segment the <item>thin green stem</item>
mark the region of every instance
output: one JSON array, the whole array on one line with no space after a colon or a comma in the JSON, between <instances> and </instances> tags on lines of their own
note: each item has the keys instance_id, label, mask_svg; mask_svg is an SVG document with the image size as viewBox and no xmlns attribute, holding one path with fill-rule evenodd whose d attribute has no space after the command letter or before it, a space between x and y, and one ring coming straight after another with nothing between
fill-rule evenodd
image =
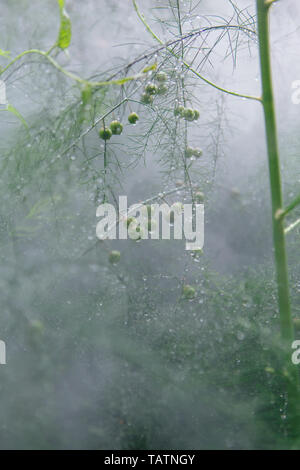
<instances>
[{"instance_id":1,"label":"thin green stem","mask_svg":"<svg viewBox=\"0 0 300 470\"><path fill-rule=\"evenodd\" d=\"M166 46L166 50L172 55L179 60L181 60L183 65L191 72L207 84L220 91L229 95L233 96L257 101L261 101L262 98L249 95L239 93L228 90L214 83L208 79L204 77L194 69L184 60L177 54L173 50ZM141 13L136 2L136 0L132 0L136 12L138 16L148 31L152 36L156 40L162 45L164 45L164 43L154 32L146 21L144 16Z\"/></svg>"},{"instance_id":2,"label":"thin green stem","mask_svg":"<svg viewBox=\"0 0 300 470\"><path fill-rule=\"evenodd\" d=\"M285 208L279 213L279 217L284 217L288 214L299 205L300 205L300 195L299 195Z\"/></svg>"},{"instance_id":3,"label":"thin green stem","mask_svg":"<svg viewBox=\"0 0 300 470\"><path fill-rule=\"evenodd\" d=\"M106 193L106 187L107 169L107 140L105 140L104 143L104 179L104 190L103 203L107 202L106 201L107 196ZM105 129L105 123L103 120L104 126Z\"/></svg>"},{"instance_id":4,"label":"thin green stem","mask_svg":"<svg viewBox=\"0 0 300 470\"><path fill-rule=\"evenodd\" d=\"M188 125L186 120L184 123L184 152L183 157L184 175L185 183L189 184L191 195L192 201L194 204L194 197L192 188L192 184L186 160L185 153L187 147L188 137ZM186 107L186 99L185 80L183 75L184 67L183 63L184 59L184 47L183 40L181 40L181 63L182 73L181 84L182 92L183 106ZM184 36L183 35L181 16L179 0L176 0L178 23L178 28L180 37Z\"/></svg>"},{"instance_id":5,"label":"thin green stem","mask_svg":"<svg viewBox=\"0 0 300 470\"><path fill-rule=\"evenodd\" d=\"M5 72L18 61L27 55L32 54L36 54L41 56L47 59L51 64L54 67L63 74L74 81L82 85L87 85L93 87L98 87L114 85L123 85L129 81L133 81L146 76L145 72L143 71L133 76L114 80L93 82L82 78L73 73L68 71L58 64L59 63L50 56L51 49L47 52L37 49L29 49L31 50L24 51L18 55L5 67L0 71L0 76Z\"/></svg>"},{"instance_id":6,"label":"thin green stem","mask_svg":"<svg viewBox=\"0 0 300 470\"><path fill-rule=\"evenodd\" d=\"M300 218L286 228L285 230L285 234L288 234L289 233L300 225Z\"/></svg>"}]
</instances>

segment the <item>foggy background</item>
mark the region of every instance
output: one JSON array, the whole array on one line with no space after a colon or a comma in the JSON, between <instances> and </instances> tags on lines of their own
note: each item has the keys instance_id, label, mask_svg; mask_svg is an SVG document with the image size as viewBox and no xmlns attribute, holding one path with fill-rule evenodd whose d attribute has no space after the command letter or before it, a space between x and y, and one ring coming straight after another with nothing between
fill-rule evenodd
<instances>
[{"instance_id":1,"label":"foggy background","mask_svg":"<svg viewBox=\"0 0 300 470\"><path fill-rule=\"evenodd\" d=\"M60 88L57 76L52 77L52 69L32 55L17 72L6 75L8 99L35 129L31 141L15 118L7 113L1 113L1 161L8 157L8 165L1 173L1 301L0 338L7 344L7 366L0 366L0 448L99 448L103 449L158 448L254 448L255 423L250 404L235 408L236 393L226 381L220 385L216 377L226 365L226 357L218 357L218 363L207 359L226 339L222 325L229 329L238 344L244 334L230 324L242 314L238 306L238 290L231 277L240 285L244 271L257 272L272 269L270 204L263 116L260 104L226 95L222 102L222 124L221 150L214 178L205 171L206 163L212 160L210 129L217 123L216 106L222 99L219 92L187 75L188 89L199 102L200 119L189 131L189 141L204 149L201 184L205 193L205 237L204 256L195 261L184 249L184 242L109 242L107 247L98 246L95 234L97 201L92 187L84 184L77 166L80 156L75 150L63 157L57 170L47 170L47 166L59 153L42 139L64 109L79 98L76 86L67 79ZM83 2L68 0L65 5L72 21L72 42L67 55L61 54L59 62L80 76L89 77L126 64L156 44L137 17L130 1L87 0ZM299 107L291 103L292 82L300 79L299 47L300 39L299 20L300 6L296 0L286 0L274 5L271 15L272 51L279 136L285 195L289 201L299 188ZM58 27L58 10L55 1L2 0L1 49L11 51L13 56L28 48L49 49L56 38ZM239 50L235 69L230 58L224 61L225 47L221 41L215 52L213 66L207 64L202 72L204 76L230 90L255 95L261 93L256 42ZM130 205L175 187L176 180L163 174L159 153L150 148L136 166L124 170L114 182L115 195L127 195ZM233 8L227 0L203 1L197 7L198 16L184 25L184 32L202 26L202 15L229 16ZM139 0L139 7L160 37L167 41L170 33L157 21L163 1ZM180 336L187 337L195 329L199 342L194 347L192 366L168 358L178 354L186 359L189 355ZM124 132L115 151L121 160L134 158L133 142ZM182 282L198 286L197 299L182 306L179 296ZM299 234L291 236L290 255L297 275ZM108 265L107 254L112 249L120 250L122 259L116 267ZM41 198L46 208L32 221L25 217ZM13 165L21 152L34 162L24 173L21 165ZM255 13L255 1L239 0L237 6ZM257 301L241 293L245 313ZM272 310L273 295L266 282L266 291L270 298L264 312L267 317ZM95 132L88 141L91 148L100 145ZM224 413L224 407L232 410L231 419ZM179 192L171 202L187 196ZM66 119L66 130L71 124L71 117ZM42 166L38 162L39 153L44 158ZM184 10L189 2L180 2ZM132 134L140 132L137 125ZM201 383L199 394L194 392Z\"/></svg>"}]
</instances>

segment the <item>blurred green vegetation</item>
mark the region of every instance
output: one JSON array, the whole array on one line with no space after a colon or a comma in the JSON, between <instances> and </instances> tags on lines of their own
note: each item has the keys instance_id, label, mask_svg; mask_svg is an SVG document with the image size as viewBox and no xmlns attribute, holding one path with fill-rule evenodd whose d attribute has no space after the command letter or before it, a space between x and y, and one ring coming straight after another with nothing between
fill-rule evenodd
<instances>
[{"instance_id":1,"label":"blurred green vegetation","mask_svg":"<svg viewBox=\"0 0 300 470\"><path fill-rule=\"evenodd\" d=\"M6 341L8 364L0 368L0 448L5 449L265 449L300 448L299 438L289 436L286 423L286 382L289 378L282 352L273 265L266 167L252 156L261 151L239 141L239 152L254 162L251 173L236 177L240 188L233 187L235 168L233 163L226 175L225 157L237 150L227 142L236 121L227 124L227 112L232 119L231 107L196 84L165 51L144 53L127 72L126 63L132 59L130 45L125 62L107 71L103 64L95 65L101 72L89 69L90 78L105 79L138 71L157 60L159 73L166 72L168 92L155 95L153 106L141 103L144 87L156 80L154 70L148 78L120 87L89 90L73 84L41 59L26 62L8 79L8 89L29 124L29 131L2 113L0 180L1 209L0 214L0 271L1 299L0 338ZM207 231L203 257L185 250L185 243L178 241L128 241L100 242L95 238L96 207L106 198L113 203L119 194L127 194L134 203L177 185L178 192L167 198L168 202L190 201L197 192L204 191ZM21 22L28 46L38 37L42 47L50 46L57 19L51 3L47 2L49 22L43 20L44 7L35 19L33 2L23 0L25 17L20 21L15 2L4 1L11 21ZM297 122L287 130L282 144L286 195L297 194L298 149ZM300 316L299 233L298 229L288 236L294 318ZM124 125L122 135L113 136L107 147L98 135L104 116L106 125L118 118ZM200 109L199 121L191 123L175 116L173 111L186 99L192 108ZM189 142L203 149L203 157L187 163L184 155ZM21 37L7 34L1 49L16 51L22 44ZM161 11L161 27L178 28L169 9ZM80 7L69 5L75 34L81 26ZM115 2L109 11L109 21L121 24ZM110 250L120 250L121 256L117 265L109 263ZM188 299L182 295L184 284L195 288L195 297ZM198 15L197 10L187 12L183 22L187 26ZM128 122L128 114L138 111L139 121L134 126ZM90 0L88 10L91 23L96 2ZM193 51L197 43L187 41L185 49ZM244 131L242 122L237 134Z\"/></svg>"}]
</instances>

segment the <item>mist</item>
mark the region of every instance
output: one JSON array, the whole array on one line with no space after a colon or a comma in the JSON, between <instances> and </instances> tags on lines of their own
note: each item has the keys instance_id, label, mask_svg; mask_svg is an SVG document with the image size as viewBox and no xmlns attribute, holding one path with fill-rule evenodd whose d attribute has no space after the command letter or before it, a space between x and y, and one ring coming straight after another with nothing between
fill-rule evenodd
<instances>
[{"instance_id":1,"label":"mist","mask_svg":"<svg viewBox=\"0 0 300 470\"><path fill-rule=\"evenodd\" d=\"M189 71L151 36L137 15L131 1L68 0L65 7L72 22L72 40L70 46L52 57L65 69L87 80L104 81L127 74L135 79L125 84L95 88L84 108L83 86L50 65L45 58L28 54L1 75L6 85L7 99L27 122L26 127L14 113L1 112L1 210L0 214L1 256L0 274L1 292L0 339L6 345L6 364L0 365L0 449L226 449L299 448L299 436L286 439L285 421L286 405L281 372L284 368L273 254L271 203L263 107L258 102L220 92ZM185 35L212 24L223 24L223 18L237 18L250 29L256 31L255 0L236 0L235 9L229 0L179 2L182 9L182 35L178 31L176 1L146 0L137 2L147 21L164 44L184 36L185 60L194 64L197 72L220 87L251 96L260 96L261 88L257 38L255 32L233 36L217 31L187 39ZM299 195L299 107L292 102L293 82L299 80L300 6L296 0L284 0L272 5L271 20L272 61L284 198L289 201ZM203 252L188 252L184 240L97 240L97 207L104 202L115 204L119 196L126 195L129 203L191 203L199 191L205 208L205 238ZM50 50L59 29L59 10L55 1L2 0L1 31L1 50L10 52L12 58L27 49ZM293 317L299 317L299 227L287 238ZM142 93L147 83L155 83L156 66L167 75L167 93L156 96L152 104L143 103ZM98 136L105 114L105 126L115 119L123 123L123 132L103 141ZM174 110L186 101L186 107L199 110L200 118L192 122L174 116ZM187 145L202 151L202 157L188 160L184 155ZM128 114L137 112L140 118L134 126L128 123ZM112 250L121 256L111 263ZM9 61L0 55L2 69ZM174 52L182 53L179 41Z\"/></svg>"}]
</instances>

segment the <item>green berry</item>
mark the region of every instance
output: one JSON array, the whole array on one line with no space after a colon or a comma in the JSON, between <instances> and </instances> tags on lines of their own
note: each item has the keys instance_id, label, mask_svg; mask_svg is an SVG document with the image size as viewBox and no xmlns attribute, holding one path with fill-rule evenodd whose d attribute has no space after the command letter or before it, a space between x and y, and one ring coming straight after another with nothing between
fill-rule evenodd
<instances>
[{"instance_id":1,"label":"green berry","mask_svg":"<svg viewBox=\"0 0 300 470\"><path fill-rule=\"evenodd\" d=\"M167 94L168 90L168 88L165 84L161 84L161 86L160 84L157 90L157 94L159 95L163 95Z\"/></svg>"},{"instance_id":2,"label":"green berry","mask_svg":"<svg viewBox=\"0 0 300 470\"><path fill-rule=\"evenodd\" d=\"M125 222L128 229L131 224L132 223L136 224L137 222L136 218L132 217L128 217Z\"/></svg>"},{"instance_id":3,"label":"green berry","mask_svg":"<svg viewBox=\"0 0 300 470\"><path fill-rule=\"evenodd\" d=\"M146 85L145 89L145 93L149 95L155 95L157 93L158 89L158 87L153 83L148 83L150 84Z\"/></svg>"},{"instance_id":4,"label":"green berry","mask_svg":"<svg viewBox=\"0 0 300 470\"><path fill-rule=\"evenodd\" d=\"M109 262L112 264L116 264L120 261L121 255L120 251L114 250L109 253Z\"/></svg>"},{"instance_id":5,"label":"green berry","mask_svg":"<svg viewBox=\"0 0 300 470\"><path fill-rule=\"evenodd\" d=\"M168 91L168 87L165 85L163 84L159 86L157 90L157 94L159 95L163 95L167 93Z\"/></svg>"},{"instance_id":6,"label":"green berry","mask_svg":"<svg viewBox=\"0 0 300 470\"><path fill-rule=\"evenodd\" d=\"M191 147L187 147L185 150L185 157L187 158L191 158L194 154L194 149Z\"/></svg>"},{"instance_id":7,"label":"green berry","mask_svg":"<svg viewBox=\"0 0 300 470\"><path fill-rule=\"evenodd\" d=\"M195 258L197 259L203 256L203 254L204 254L202 249L195 249L197 250L193 250L191 253L194 259Z\"/></svg>"},{"instance_id":8,"label":"green berry","mask_svg":"<svg viewBox=\"0 0 300 470\"><path fill-rule=\"evenodd\" d=\"M204 193L199 191L195 193L195 198L197 203L203 203L204 201Z\"/></svg>"},{"instance_id":9,"label":"green berry","mask_svg":"<svg viewBox=\"0 0 300 470\"><path fill-rule=\"evenodd\" d=\"M194 110L194 120L198 120L200 116L200 112L198 110Z\"/></svg>"},{"instance_id":10,"label":"green berry","mask_svg":"<svg viewBox=\"0 0 300 470\"><path fill-rule=\"evenodd\" d=\"M149 93L144 93L141 97L141 102L144 104L152 104L153 102L153 95L147 94Z\"/></svg>"},{"instance_id":11,"label":"green berry","mask_svg":"<svg viewBox=\"0 0 300 470\"><path fill-rule=\"evenodd\" d=\"M139 117L137 113L133 112L128 116L128 120L130 124L136 124L136 123L139 119Z\"/></svg>"},{"instance_id":12,"label":"green berry","mask_svg":"<svg viewBox=\"0 0 300 470\"><path fill-rule=\"evenodd\" d=\"M120 135L121 134L123 129L123 125L117 120L115 120L111 122L110 127L112 134L116 135Z\"/></svg>"},{"instance_id":13,"label":"green berry","mask_svg":"<svg viewBox=\"0 0 300 470\"><path fill-rule=\"evenodd\" d=\"M189 108L185 108L183 113L183 117L188 121L193 121L195 117L195 114L193 109Z\"/></svg>"},{"instance_id":14,"label":"green berry","mask_svg":"<svg viewBox=\"0 0 300 470\"><path fill-rule=\"evenodd\" d=\"M143 232L140 226L131 225L129 228L128 233L130 238L135 241L139 241L142 239L143 233Z\"/></svg>"},{"instance_id":15,"label":"green berry","mask_svg":"<svg viewBox=\"0 0 300 470\"><path fill-rule=\"evenodd\" d=\"M194 149L194 153L193 156L197 157L195 158L199 158L201 157L203 153L201 149Z\"/></svg>"},{"instance_id":16,"label":"green berry","mask_svg":"<svg viewBox=\"0 0 300 470\"><path fill-rule=\"evenodd\" d=\"M189 285L184 285L182 291L183 295L185 298L190 300L194 298L196 294L195 288Z\"/></svg>"},{"instance_id":17,"label":"green berry","mask_svg":"<svg viewBox=\"0 0 300 470\"><path fill-rule=\"evenodd\" d=\"M135 239L135 241L140 241L142 239L143 233L142 229L139 227L137 227L136 230L137 234L138 232L139 234L138 238Z\"/></svg>"},{"instance_id":18,"label":"green berry","mask_svg":"<svg viewBox=\"0 0 300 470\"><path fill-rule=\"evenodd\" d=\"M200 149L196 149L191 147L187 147L185 151L185 156L186 158L190 158L194 156L194 157L199 158L202 156L202 150Z\"/></svg>"},{"instance_id":19,"label":"green berry","mask_svg":"<svg viewBox=\"0 0 300 470\"><path fill-rule=\"evenodd\" d=\"M168 78L166 73L164 72L158 72L155 77L155 79L159 82L163 82L167 81L167 77Z\"/></svg>"},{"instance_id":20,"label":"green berry","mask_svg":"<svg viewBox=\"0 0 300 470\"><path fill-rule=\"evenodd\" d=\"M184 112L185 108L183 106L179 106L177 107L176 107L174 111L174 115L177 116L183 117Z\"/></svg>"},{"instance_id":21,"label":"green berry","mask_svg":"<svg viewBox=\"0 0 300 470\"><path fill-rule=\"evenodd\" d=\"M100 129L99 134L100 138L104 140L108 140L110 139L112 135L112 131L108 128L104 128L104 127Z\"/></svg>"}]
</instances>

